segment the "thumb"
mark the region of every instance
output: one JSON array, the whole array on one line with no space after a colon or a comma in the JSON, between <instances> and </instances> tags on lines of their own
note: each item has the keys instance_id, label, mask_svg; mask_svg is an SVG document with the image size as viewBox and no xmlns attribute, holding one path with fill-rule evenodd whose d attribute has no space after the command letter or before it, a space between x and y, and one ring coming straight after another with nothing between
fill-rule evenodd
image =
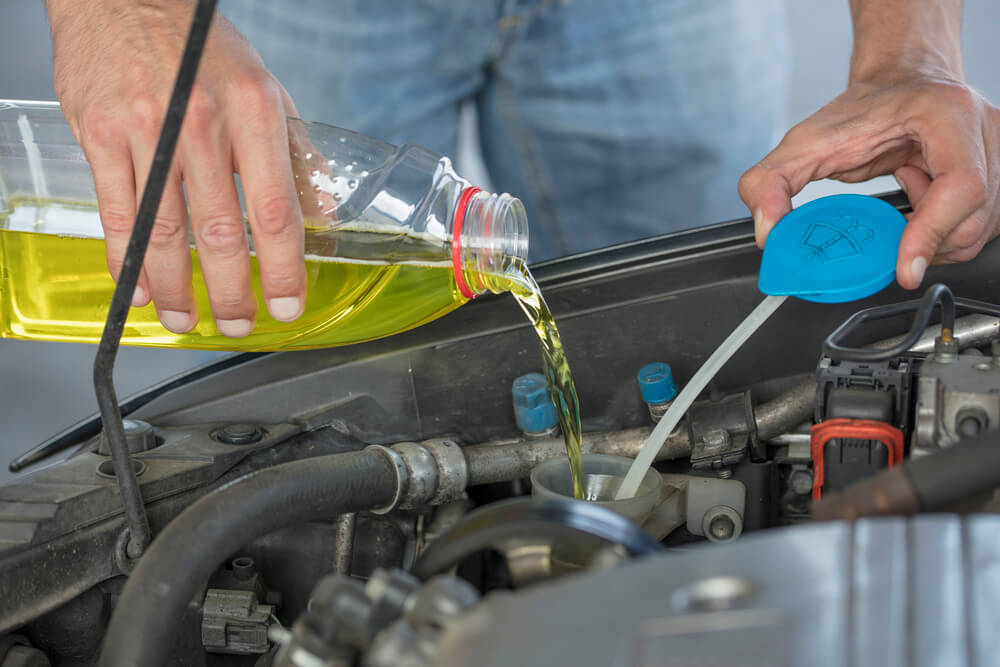
<instances>
[{"instance_id":1,"label":"thumb","mask_svg":"<svg viewBox=\"0 0 1000 667\"><path fill-rule=\"evenodd\" d=\"M792 210L792 196L798 191L779 171L768 166L762 161L743 174L738 184L739 194L753 215L756 245L762 249L770 232L779 220Z\"/></svg>"}]
</instances>

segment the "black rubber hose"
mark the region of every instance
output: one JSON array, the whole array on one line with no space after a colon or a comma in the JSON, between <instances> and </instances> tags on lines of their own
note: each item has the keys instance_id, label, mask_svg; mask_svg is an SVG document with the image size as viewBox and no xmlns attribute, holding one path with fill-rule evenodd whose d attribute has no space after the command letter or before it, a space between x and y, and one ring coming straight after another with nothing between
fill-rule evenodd
<instances>
[{"instance_id":1,"label":"black rubber hose","mask_svg":"<svg viewBox=\"0 0 1000 667\"><path fill-rule=\"evenodd\" d=\"M428 546L411 570L412 575L424 581L451 568L467 557L489 548L502 548L507 541L517 539L550 538L576 539L582 536L593 536L624 547L634 558L662 551L664 547L633 522L600 505L580 501L549 498L525 497L496 502L473 511Z\"/></svg>"},{"instance_id":2,"label":"black rubber hose","mask_svg":"<svg viewBox=\"0 0 1000 667\"><path fill-rule=\"evenodd\" d=\"M877 361L889 359L903 354L917 342L928 326L936 306L940 301L941 311L942 327L953 331L955 319L955 300L949 289L944 284L935 284L927 289L920 300L904 302L870 308L857 312L830 334L823 344L823 353L834 360ZM854 348L846 347L841 343L845 337L866 322L890 317L906 313L915 310L912 326L903 339L890 348Z\"/></svg>"},{"instance_id":3,"label":"black rubber hose","mask_svg":"<svg viewBox=\"0 0 1000 667\"><path fill-rule=\"evenodd\" d=\"M925 512L945 510L962 501L1000 487L1000 433L989 432L975 437L966 439L933 455L912 459L904 465L904 469L912 484L920 510Z\"/></svg>"},{"instance_id":4,"label":"black rubber hose","mask_svg":"<svg viewBox=\"0 0 1000 667\"><path fill-rule=\"evenodd\" d=\"M376 450L370 450L320 457L278 465L237 479L197 501L175 518L155 539L130 576L114 612L104 642L99 663L102 667L154 667L165 663L175 639L176 627L188 604L198 594L219 564L242 546L256 538L290 525L388 505L395 497L396 473L388 458Z\"/></svg>"},{"instance_id":5,"label":"black rubber hose","mask_svg":"<svg viewBox=\"0 0 1000 667\"><path fill-rule=\"evenodd\" d=\"M842 491L826 496L812 507L812 515L815 520L852 520L867 516L892 515L910 515L922 512L947 511L962 501L979 496L1000 486L1000 433L992 432L968 439L932 455L910 460L872 477L853 484Z\"/></svg>"}]
</instances>

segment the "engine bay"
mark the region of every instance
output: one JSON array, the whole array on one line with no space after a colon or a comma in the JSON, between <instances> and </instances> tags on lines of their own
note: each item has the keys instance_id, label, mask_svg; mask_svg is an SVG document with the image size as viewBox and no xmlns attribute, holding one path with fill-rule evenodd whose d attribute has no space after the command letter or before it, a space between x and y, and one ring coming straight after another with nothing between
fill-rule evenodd
<instances>
[{"instance_id":1,"label":"engine bay","mask_svg":"<svg viewBox=\"0 0 1000 667\"><path fill-rule=\"evenodd\" d=\"M347 348L228 357L124 402L128 444L155 542L138 560L129 555L122 502L96 417L64 432L59 446L74 445L71 457L0 486L0 665L476 665L859 664L988 663L999 551L989 464L1000 415L1000 322L989 302L998 250L993 245L970 264L932 269L930 278L960 296L951 338L932 323L912 346L901 336L915 324L913 295L893 287L864 302L832 306L790 300L725 366L656 456L656 494L639 525L598 504L546 498L531 488L543 466L566 456L559 433L523 433L515 422L511 383L539 367L538 346L510 298L483 298L432 324L392 338ZM635 374L650 362L668 361L680 386L760 298L754 282L759 261L750 221L739 221L542 264L535 273L559 322L580 393L586 453L634 457L657 416L642 398ZM821 352L829 335L851 317L840 343L867 347L874 359L834 359ZM917 491L900 492L886 476L908 470Z\"/></svg>"}]
</instances>

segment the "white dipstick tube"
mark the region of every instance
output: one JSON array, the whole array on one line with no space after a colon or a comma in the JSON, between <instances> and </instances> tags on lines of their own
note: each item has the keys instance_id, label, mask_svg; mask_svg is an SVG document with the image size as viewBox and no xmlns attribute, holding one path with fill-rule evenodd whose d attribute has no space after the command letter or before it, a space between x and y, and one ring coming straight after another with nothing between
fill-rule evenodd
<instances>
[{"instance_id":1,"label":"white dipstick tube","mask_svg":"<svg viewBox=\"0 0 1000 667\"><path fill-rule=\"evenodd\" d=\"M666 439L673 431L690 406L710 381L729 359L749 338L778 308L788 296L766 296L762 302L746 317L714 352L674 399L663 417L646 440L627 473L616 495L615 500L621 500L631 498L635 495L643 478Z\"/></svg>"}]
</instances>

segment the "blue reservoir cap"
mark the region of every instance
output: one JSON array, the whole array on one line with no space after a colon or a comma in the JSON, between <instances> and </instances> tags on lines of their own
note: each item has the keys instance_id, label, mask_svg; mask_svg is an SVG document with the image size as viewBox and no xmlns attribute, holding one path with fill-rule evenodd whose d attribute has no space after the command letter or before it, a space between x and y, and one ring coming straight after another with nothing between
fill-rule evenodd
<instances>
[{"instance_id":1,"label":"blue reservoir cap","mask_svg":"<svg viewBox=\"0 0 1000 667\"><path fill-rule=\"evenodd\" d=\"M893 206L877 198L854 194L842 194L820 198L800 206L781 219L770 233L766 242L757 285L762 293L773 295L792 295L812 302L837 303L858 300L876 293L891 283L894 278L899 244L906 220Z\"/></svg>"},{"instance_id":2,"label":"blue reservoir cap","mask_svg":"<svg viewBox=\"0 0 1000 667\"><path fill-rule=\"evenodd\" d=\"M644 366L639 370L637 377L642 398L648 404L654 405L664 403L673 399L678 392L670 365L663 362L654 362Z\"/></svg>"},{"instance_id":3,"label":"blue reservoir cap","mask_svg":"<svg viewBox=\"0 0 1000 667\"><path fill-rule=\"evenodd\" d=\"M549 395L545 377L539 373L530 373L517 377L512 384L512 394L515 419L518 426L525 433L542 433L554 428L558 423L558 419L555 406L552 402Z\"/></svg>"}]
</instances>

